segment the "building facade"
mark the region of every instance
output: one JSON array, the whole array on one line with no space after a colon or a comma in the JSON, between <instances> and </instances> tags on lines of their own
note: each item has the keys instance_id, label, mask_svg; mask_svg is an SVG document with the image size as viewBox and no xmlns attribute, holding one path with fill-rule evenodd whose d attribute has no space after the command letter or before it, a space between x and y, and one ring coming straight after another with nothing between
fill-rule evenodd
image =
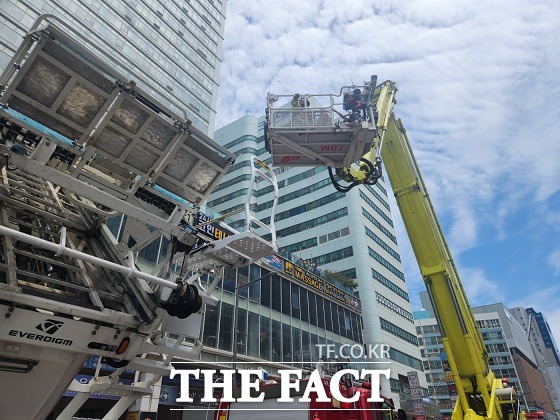
<instances>
[{"instance_id":1,"label":"building facade","mask_svg":"<svg viewBox=\"0 0 560 420\"><path fill-rule=\"evenodd\" d=\"M214 128L220 66L221 62L226 5L226 0L125 0L121 1L105 0L3 0L0 12L0 73L6 67L22 40L22 36L29 31L40 15L51 14L61 19L92 42L83 46L93 52L179 115L185 115L200 130L212 136Z\"/></svg>"},{"instance_id":2,"label":"building facade","mask_svg":"<svg viewBox=\"0 0 560 420\"><path fill-rule=\"evenodd\" d=\"M346 193L337 192L331 185L327 169L323 167L275 168L279 186L279 199L274 222L281 254L296 256L314 270L323 273L327 270L358 281L356 289L346 289L360 297L362 302L363 338L365 344L385 344L390 346L391 380L383 384L384 393L390 390L392 397L398 400L401 389L399 377L406 377L409 371L422 371L422 366L408 293L401 262L385 185L383 181L374 186L357 187ZM230 214L233 226L241 229L245 221L235 212L244 205L251 178L251 157L256 156L265 162L270 163L270 154L266 151L264 141L264 117L246 116L216 131L214 140L237 155L238 159L206 202L209 207L223 214ZM250 200L255 216L266 224L270 223L270 213L274 191L267 183L257 183ZM421 386L426 387L424 375L420 372Z\"/></svg>"},{"instance_id":3,"label":"building facade","mask_svg":"<svg viewBox=\"0 0 560 420\"><path fill-rule=\"evenodd\" d=\"M515 386L521 392L523 408L530 410L540 409L546 412L548 418L554 418L554 411L545 381L539 369L535 355L530 345L523 328L512 315L512 311L499 304L485 305L472 308L477 325L481 333L489 358L489 365L497 378L508 378L510 383ZM421 292L421 300L425 306L425 310L414 312L416 329L419 338L424 368L429 385L430 396L438 400L442 416L450 418L457 395L455 385L446 382L443 368L441 334L427 296L427 292Z\"/></svg>"},{"instance_id":4,"label":"building facade","mask_svg":"<svg viewBox=\"0 0 560 420\"><path fill-rule=\"evenodd\" d=\"M511 313L522 326L526 332L535 353L539 369L543 376L550 399L555 409L558 418L560 418L560 359L558 349L550 328L546 319L541 312L537 312L532 308L525 308L517 307L511 309Z\"/></svg>"}]
</instances>

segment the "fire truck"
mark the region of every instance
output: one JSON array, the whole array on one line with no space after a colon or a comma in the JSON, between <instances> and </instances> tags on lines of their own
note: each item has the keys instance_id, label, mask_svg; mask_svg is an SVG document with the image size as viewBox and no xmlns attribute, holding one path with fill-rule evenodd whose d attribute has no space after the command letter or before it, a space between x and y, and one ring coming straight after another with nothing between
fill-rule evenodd
<instances>
[{"instance_id":1,"label":"fire truck","mask_svg":"<svg viewBox=\"0 0 560 420\"><path fill-rule=\"evenodd\" d=\"M378 85L376 75L359 86L345 86L336 94L303 95L310 106L289 107L281 105L293 95L277 95L269 93L267 97L267 146L272 155L272 163L276 166L327 166L333 186L339 191L346 192L359 185L374 185L381 177L384 169L392 188L441 332L443 346L449 360L450 372L457 389L458 396L452 415L452 420L499 420L523 417L516 390L495 376L489 366L487 353L454 262L439 223L402 122L393 113L397 89L394 82L388 80ZM349 113L345 116L335 107L341 107ZM314 97L324 101L312 101Z\"/></svg>"},{"instance_id":2,"label":"fire truck","mask_svg":"<svg viewBox=\"0 0 560 420\"><path fill-rule=\"evenodd\" d=\"M280 384L264 384L255 394L260 392L264 393L264 401L260 403L242 402L230 403L220 402L216 411L215 420L250 420L262 418L265 411L267 419L273 420L289 418L295 420L381 420L406 420L406 414L401 410L396 410L392 399L381 396L384 401L372 403L366 400L371 397L371 382L354 383L350 380L339 381L339 392L345 398L350 398L359 393L357 401L353 403L338 401L332 394L330 390L331 385L330 378L325 377L321 380L327 396L330 401L326 402L317 402L318 396L316 392L311 392L309 396L310 402L302 402L298 401L306 387L307 381L301 381L299 389L291 391L290 396L295 401L290 403L283 403L276 401L280 395ZM233 397L239 397L239 390L237 390Z\"/></svg>"},{"instance_id":3,"label":"fire truck","mask_svg":"<svg viewBox=\"0 0 560 420\"><path fill-rule=\"evenodd\" d=\"M153 89L102 49L92 44L87 37L53 15L44 15L33 25L0 78L0 418L8 420L45 419L66 390L75 395L57 419L71 419L92 394L110 395L119 399L103 419L116 420L134 403L137 412L153 413L152 396L157 396L162 376L169 375L171 359L197 360L202 349L201 328L204 311L219 302L212 294L221 276L209 284L202 284L201 274L246 265L276 251L274 225L266 226L273 240L265 240L251 230L255 222L247 202L245 230L209 238L207 224L221 222L201 205L235 160L235 156L197 129L186 115L178 115L150 93ZM255 159L253 163L253 178L258 175L277 189L276 179L267 166ZM92 378L76 380L76 375L91 355L96 360ZM137 258L155 243L158 256L147 264ZM119 379L125 370L135 378L127 383ZM106 364L114 370L104 375Z\"/></svg>"}]
</instances>

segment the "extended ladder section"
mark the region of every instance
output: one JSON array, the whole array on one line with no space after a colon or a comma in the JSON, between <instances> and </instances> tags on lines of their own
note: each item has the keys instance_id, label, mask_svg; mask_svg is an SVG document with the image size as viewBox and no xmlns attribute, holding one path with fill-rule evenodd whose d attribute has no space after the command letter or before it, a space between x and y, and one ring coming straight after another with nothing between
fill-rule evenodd
<instances>
[{"instance_id":1,"label":"extended ladder section","mask_svg":"<svg viewBox=\"0 0 560 420\"><path fill-rule=\"evenodd\" d=\"M349 167L371 149L376 130L375 109L371 100L372 91L368 85L351 88L359 89L364 106L359 109L342 116L334 110L337 106L342 111L345 106L344 91L351 87L344 87L339 94L316 94L302 95L303 100L298 102L292 95L276 95L269 93L267 97L267 124L268 146L272 155L272 166L326 166L336 168Z\"/></svg>"},{"instance_id":2,"label":"extended ladder section","mask_svg":"<svg viewBox=\"0 0 560 420\"><path fill-rule=\"evenodd\" d=\"M277 246L250 231L234 232L227 238L208 238L195 226L202 204L235 160L235 156L153 98L135 82L127 79L85 48L89 40L51 16L41 18L33 28L44 27L29 33L0 79L0 314L0 382L10 385L10 392L0 400L0 410L8 418L44 419L90 355L100 355L98 365L104 363L119 369L108 377L100 376L100 367L90 383L73 383L70 388L78 394L59 419L70 419L92 392L124 396L106 418L118 418L137 397L151 395L163 375L169 373L171 358L198 359L202 346L200 338L204 308L219 301L211 295L221 276L203 288L200 278L205 271L245 265L275 251ZM123 366L140 371L132 385L118 385ZM137 259L153 243L160 243L155 262L145 263Z\"/></svg>"}]
</instances>

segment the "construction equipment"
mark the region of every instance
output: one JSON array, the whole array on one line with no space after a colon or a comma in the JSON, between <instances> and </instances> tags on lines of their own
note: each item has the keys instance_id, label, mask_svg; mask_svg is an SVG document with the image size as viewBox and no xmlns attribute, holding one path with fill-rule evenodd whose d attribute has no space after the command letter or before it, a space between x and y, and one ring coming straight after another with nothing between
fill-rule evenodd
<instances>
[{"instance_id":1,"label":"construction equipment","mask_svg":"<svg viewBox=\"0 0 560 420\"><path fill-rule=\"evenodd\" d=\"M70 419L93 392L122 397L104 418L116 419L139 397L151 397L164 375L169 374L171 359L197 360L202 349L201 328L205 307L219 302L212 294L221 276L205 288L200 281L202 273L246 265L276 251L275 237L267 242L251 231L250 206L246 206L248 224L242 232L230 229L228 237L210 238L195 226L197 220L212 221L216 215L207 212L201 205L234 161L236 157L195 128L187 118L175 114L151 96L139 80L131 81L111 67L108 55L55 16L43 15L34 25L0 78L0 381L3 386L0 407L3 419L45 419L66 389L77 393L58 419ZM94 379L85 383L72 380L91 354L99 356ZM255 161L255 175L261 175L275 185L276 180L269 168ZM125 368L137 371L132 385L119 385L119 376ZM137 260L154 243L158 252L148 262ZM118 369L108 376L100 376L102 363Z\"/></svg>"},{"instance_id":2,"label":"construction equipment","mask_svg":"<svg viewBox=\"0 0 560 420\"><path fill-rule=\"evenodd\" d=\"M458 397L452 416L453 420L499 420L519 416L519 411L516 390L495 377L488 364L488 356L462 284L434 210L401 120L396 118L392 110L397 89L394 82L389 81L376 85L377 77L373 75L370 81L360 86L347 86L338 94L316 95L329 98L331 104L341 104L344 91L348 93L356 91L359 101L358 115L337 124L332 106L298 108L274 107L277 95L268 94L267 133L274 165L289 165L302 161L309 164L330 166L331 179L337 190L346 191L358 185L372 185L382 176L381 161L383 163L397 202L441 331L442 341L458 393ZM300 112L310 115L318 111L329 113L333 124L322 126L320 130L311 124L312 119L298 117ZM369 148L363 156L356 158L353 145L365 143ZM346 154L334 159L328 153L321 157L321 150L339 150ZM349 157L358 162L348 165Z\"/></svg>"}]
</instances>

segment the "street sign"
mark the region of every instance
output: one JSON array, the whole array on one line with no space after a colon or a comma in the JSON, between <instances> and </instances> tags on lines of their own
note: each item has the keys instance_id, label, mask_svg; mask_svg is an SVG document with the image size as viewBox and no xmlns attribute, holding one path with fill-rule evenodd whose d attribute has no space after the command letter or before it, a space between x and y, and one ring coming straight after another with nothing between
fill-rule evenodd
<instances>
[{"instance_id":1,"label":"street sign","mask_svg":"<svg viewBox=\"0 0 560 420\"><path fill-rule=\"evenodd\" d=\"M410 390L411 395L413 399L420 398L421 398L421 388L419 387L411 387Z\"/></svg>"},{"instance_id":2,"label":"street sign","mask_svg":"<svg viewBox=\"0 0 560 420\"><path fill-rule=\"evenodd\" d=\"M412 371L407 373L408 379L409 384L410 388L418 387L420 386L419 384L418 373L414 371Z\"/></svg>"},{"instance_id":3,"label":"street sign","mask_svg":"<svg viewBox=\"0 0 560 420\"><path fill-rule=\"evenodd\" d=\"M414 402L413 405L414 412L415 416L423 415L425 414L423 402Z\"/></svg>"}]
</instances>

